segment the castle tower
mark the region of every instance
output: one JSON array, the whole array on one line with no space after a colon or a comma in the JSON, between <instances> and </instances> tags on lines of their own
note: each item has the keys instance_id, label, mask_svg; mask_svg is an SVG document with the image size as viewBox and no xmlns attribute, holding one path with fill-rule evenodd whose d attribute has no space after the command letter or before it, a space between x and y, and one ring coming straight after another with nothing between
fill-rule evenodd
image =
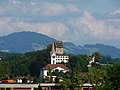
<instances>
[{"instance_id":1,"label":"castle tower","mask_svg":"<svg viewBox=\"0 0 120 90\"><path fill-rule=\"evenodd\" d=\"M53 41L52 45L52 49L50 53L51 57L51 64L56 64L56 58L55 45Z\"/></svg>"},{"instance_id":2,"label":"castle tower","mask_svg":"<svg viewBox=\"0 0 120 90\"><path fill-rule=\"evenodd\" d=\"M61 62L66 63L67 63L69 59L69 56L64 54L64 50L63 43L62 41L55 41L57 42L53 42L52 45L52 49L50 53L51 57L51 64L63 63Z\"/></svg>"}]
</instances>

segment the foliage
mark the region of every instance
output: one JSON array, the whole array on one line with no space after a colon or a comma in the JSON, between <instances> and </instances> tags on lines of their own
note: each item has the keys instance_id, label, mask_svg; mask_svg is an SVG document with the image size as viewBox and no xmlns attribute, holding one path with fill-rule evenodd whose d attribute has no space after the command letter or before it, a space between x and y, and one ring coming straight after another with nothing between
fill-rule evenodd
<instances>
[{"instance_id":1,"label":"foliage","mask_svg":"<svg viewBox=\"0 0 120 90\"><path fill-rule=\"evenodd\" d=\"M103 66L101 66L97 67L99 66L90 67L89 70L89 77L90 81L89 79L90 82L93 86L94 90L120 90L120 63L116 63L118 64L110 64Z\"/></svg>"},{"instance_id":2,"label":"foliage","mask_svg":"<svg viewBox=\"0 0 120 90\"><path fill-rule=\"evenodd\" d=\"M18 54L12 57L7 58L1 61L5 61L8 65L7 64L5 68L8 68L10 69L8 70L10 74L8 74L15 77L18 76L34 76L32 77L36 76L38 77L40 73L40 70L41 68L49 63L50 63L50 59L49 52L51 52L47 49L44 49L44 50L33 52L22 54ZM2 64L1 66L1 68L3 68L2 65L3 66ZM3 62L0 62L1 65L2 63ZM3 69L1 69L3 70L5 70ZM4 74L3 72L2 74ZM6 70L8 69L5 69Z\"/></svg>"},{"instance_id":3,"label":"foliage","mask_svg":"<svg viewBox=\"0 0 120 90\"><path fill-rule=\"evenodd\" d=\"M88 56L86 55L70 55L69 63L66 65L72 70L78 71L81 72L79 71L83 72L87 72L88 70L88 66L87 68L88 62Z\"/></svg>"},{"instance_id":4,"label":"foliage","mask_svg":"<svg viewBox=\"0 0 120 90\"><path fill-rule=\"evenodd\" d=\"M2 79L11 75L10 71L11 71L9 67L9 63L5 61L0 61L0 79Z\"/></svg>"},{"instance_id":5,"label":"foliage","mask_svg":"<svg viewBox=\"0 0 120 90\"><path fill-rule=\"evenodd\" d=\"M81 85L82 85L82 79L79 73L80 72L72 71L70 72L65 74L64 78L63 79L62 84L63 90L79 90Z\"/></svg>"},{"instance_id":6,"label":"foliage","mask_svg":"<svg viewBox=\"0 0 120 90\"><path fill-rule=\"evenodd\" d=\"M107 82L106 84L107 77L106 76L106 70L103 68L102 67L98 68L94 67L90 67L89 70L89 76L90 82L92 85L94 89L95 90L107 90L105 89L106 87ZM109 89L108 87L107 89Z\"/></svg>"},{"instance_id":7,"label":"foliage","mask_svg":"<svg viewBox=\"0 0 120 90\"><path fill-rule=\"evenodd\" d=\"M109 81L111 85L110 86L111 90L120 90L120 63L118 63L114 64L114 65L109 67L107 70L107 76Z\"/></svg>"},{"instance_id":8,"label":"foliage","mask_svg":"<svg viewBox=\"0 0 120 90\"><path fill-rule=\"evenodd\" d=\"M102 60L102 57L99 52L95 52L91 55L94 56L96 61L99 62Z\"/></svg>"},{"instance_id":9,"label":"foliage","mask_svg":"<svg viewBox=\"0 0 120 90\"><path fill-rule=\"evenodd\" d=\"M111 64L105 65L104 66L99 64L94 63L93 62L92 67L89 68L87 67L88 63L88 56L86 55L69 55L70 57L69 62L66 64L64 64L72 70L72 71L68 73L68 72L64 74L63 73L62 71L60 72L56 70L53 72L49 71L49 75L51 76L53 75L57 76L56 80L54 81L58 82L60 76L63 76L63 80L62 84L63 90L78 90L82 84L83 84L82 77L81 77L79 72L89 72L89 82L93 85L95 90L120 90L120 64L114 64L113 62L119 62L120 60L120 58L114 59L113 60L110 56L106 56L106 57L100 55L99 52L92 53L94 54L92 55L95 56L98 61L100 61L103 59L109 62L109 61L112 62L112 65ZM15 54L11 56L11 55L6 58L6 55L3 61L2 59L0 62L0 79L7 78L5 77L12 76L14 79L14 77L19 76L25 76L34 77L32 78L35 84L36 83L44 82L43 77L40 76L40 70L41 68L49 63L50 63L50 55L51 45L49 45L46 49L39 51L22 54ZM49 78L49 82L52 82L52 78Z\"/></svg>"}]
</instances>

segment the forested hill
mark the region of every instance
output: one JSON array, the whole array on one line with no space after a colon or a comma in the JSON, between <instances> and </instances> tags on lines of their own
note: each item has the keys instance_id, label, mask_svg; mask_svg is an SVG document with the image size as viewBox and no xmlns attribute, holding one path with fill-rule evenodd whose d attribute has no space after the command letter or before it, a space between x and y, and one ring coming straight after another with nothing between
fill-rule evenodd
<instances>
[{"instance_id":1,"label":"forested hill","mask_svg":"<svg viewBox=\"0 0 120 90\"><path fill-rule=\"evenodd\" d=\"M33 76L38 76L40 74L40 70L41 68L49 63L50 63L50 59L49 52L51 50L47 49L44 49L40 51L36 51L23 54L18 54L13 56L7 57L9 58L2 59L2 62L0 62L0 69L1 67L0 73L0 77L4 77L4 75L13 76L28 76L26 75Z\"/></svg>"},{"instance_id":2,"label":"forested hill","mask_svg":"<svg viewBox=\"0 0 120 90\"><path fill-rule=\"evenodd\" d=\"M30 52L28 53L15 55L11 57L12 56L8 57L10 58L2 59L2 62L0 62L0 69L1 67L0 74L0 78L5 77L5 75L12 76L12 77L21 76L39 76L40 74L40 69L48 64L50 64L50 53L51 47L50 45L46 48L48 49L44 49L39 51ZM88 56L86 55L70 55L70 58L69 63L66 64L66 66L70 68L72 71L72 69L75 70L86 72L87 72L87 66L88 62L87 60Z\"/></svg>"},{"instance_id":3,"label":"forested hill","mask_svg":"<svg viewBox=\"0 0 120 90\"><path fill-rule=\"evenodd\" d=\"M2 52L19 53L23 53L35 51L40 50L47 48L47 46L53 42L53 41L57 41L56 40L52 38L42 34L40 34L33 32L27 32L23 31L25 32L18 32L10 34L6 36L0 37L0 51ZM87 44L83 46L78 46L70 42L64 42L64 48L66 53L69 54L85 54L90 55L94 52L97 51L101 53L99 54L105 55L109 55L114 58L119 58L120 56L120 49L116 48L117 47L101 44L95 44L93 45Z\"/></svg>"},{"instance_id":4,"label":"forested hill","mask_svg":"<svg viewBox=\"0 0 120 90\"><path fill-rule=\"evenodd\" d=\"M47 45L56 40L52 38L42 34L40 34L33 32L27 32L23 31L25 32L18 32L10 34L6 36L0 37L0 51L7 52L22 53L34 51L39 50L46 48Z\"/></svg>"}]
</instances>

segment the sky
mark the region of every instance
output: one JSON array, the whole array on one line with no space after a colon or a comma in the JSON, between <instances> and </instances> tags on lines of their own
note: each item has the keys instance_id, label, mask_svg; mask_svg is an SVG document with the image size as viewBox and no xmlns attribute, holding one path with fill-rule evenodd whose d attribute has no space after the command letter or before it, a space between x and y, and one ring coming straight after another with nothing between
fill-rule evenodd
<instances>
[{"instance_id":1,"label":"sky","mask_svg":"<svg viewBox=\"0 0 120 90\"><path fill-rule=\"evenodd\" d=\"M0 0L0 36L4 36L14 32L29 31L40 33L47 35L56 39L68 42L72 42L77 45L92 44L101 43L107 45L114 46L118 48L120 48L120 0Z\"/></svg>"}]
</instances>

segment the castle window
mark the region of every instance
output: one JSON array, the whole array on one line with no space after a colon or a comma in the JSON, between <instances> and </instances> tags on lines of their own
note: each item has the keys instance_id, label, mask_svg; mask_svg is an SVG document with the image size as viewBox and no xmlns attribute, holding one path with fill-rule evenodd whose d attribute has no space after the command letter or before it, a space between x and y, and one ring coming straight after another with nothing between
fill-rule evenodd
<instances>
[{"instance_id":1,"label":"castle window","mask_svg":"<svg viewBox=\"0 0 120 90\"><path fill-rule=\"evenodd\" d=\"M52 58L55 58L55 56L52 56Z\"/></svg>"}]
</instances>

